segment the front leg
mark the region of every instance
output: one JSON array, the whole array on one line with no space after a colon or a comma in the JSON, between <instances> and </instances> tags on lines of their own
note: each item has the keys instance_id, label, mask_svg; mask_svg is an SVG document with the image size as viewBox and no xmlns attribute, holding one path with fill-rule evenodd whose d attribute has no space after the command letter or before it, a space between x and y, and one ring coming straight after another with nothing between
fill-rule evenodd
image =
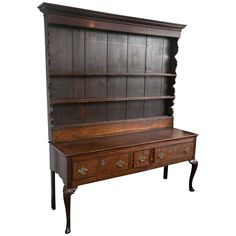
<instances>
[{"instance_id":1,"label":"front leg","mask_svg":"<svg viewBox=\"0 0 236 236\"><path fill-rule=\"evenodd\" d=\"M71 232L70 225L70 207L71 199L71 195L76 191L77 187L73 188L69 188L66 186L64 186L63 190L63 194L65 206L66 214L66 218L67 220L65 233L67 234Z\"/></svg>"},{"instance_id":2,"label":"front leg","mask_svg":"<svg viewBox=\"0 0 236 236\"><path fill-rule=\"evenodd\" d=\"M198 165L198 161L194 159L195 160L191 160L188 162L192 165L189 181L189 191L193 192L194 191L195 191L192 185L193 179L197 169Z\"/></svg>"}]
</instances>

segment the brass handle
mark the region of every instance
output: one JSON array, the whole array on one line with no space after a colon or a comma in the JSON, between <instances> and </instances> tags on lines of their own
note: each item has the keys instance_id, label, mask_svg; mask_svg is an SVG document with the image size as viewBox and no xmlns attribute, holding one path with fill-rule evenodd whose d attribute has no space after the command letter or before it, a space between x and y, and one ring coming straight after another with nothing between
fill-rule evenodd
<instances>
[{"instance_id":1,"label":"brass handle","mask_svg":"<svg viewBox=\"0 0 236 236\"><path fill-rule=\"evenodd\" d=\"M81 175L85 175L87 173L88 169L85 167L81 167L78 171Z\"/></svg>"},{"instance_id":2,"label":"brass handle","mask_svg":"<svg viewBox=\"0 0 236 236\"><path fill-rule=\"evenodd\" d=\"M140 163L144 163L146 159L147 158L143 155L141 155L141 157L140 155L138 159Z\"/></svg>"},{"instance_id":3,"label":"brass handle","mask_svg":"<svg viewBox=\"0 0 236 236\"><path fill-rule=\"evenodd\" d=\"M188 147L186 147L184 152L187 154L190 154L191 153L191 149L188 145Z\"/></svg>"},{"instance_id":4,"label":"brass handle","mask_svg":"<svg viewBox=\"0 0 236 236\"><path fill-rule=\"evenodd\" d=\"M159 156L160 159L162 159L166 156L165 153L161 152L160 152L158 156Z\"/></svg>"},{"instance_id":5,"label":"brass handle","mask_svg":"<svg viewBox=\"0 0 236 236\"><path fill-rule=\"evenodd\" d=\"M122 160L118 160L120 161L117 161L116 165L120 168L124 166L123 165L126 163Z\"/></svg>"},{"instance_id":6,"label":"brass handle","mask_svg":"<svg viewBox=\"0 0 236 236\"><path fill-rule=\"evenodd\" d=\"M106 161L105 160L101 160L100 164L102 165L100 166L105 166L106 165Z\"/></svg>"}]
</instances>

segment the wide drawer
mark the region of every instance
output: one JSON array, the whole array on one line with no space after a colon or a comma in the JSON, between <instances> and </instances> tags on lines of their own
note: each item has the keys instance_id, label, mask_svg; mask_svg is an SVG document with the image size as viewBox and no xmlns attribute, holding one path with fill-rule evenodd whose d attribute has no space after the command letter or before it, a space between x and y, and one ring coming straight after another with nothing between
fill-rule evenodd
<instances>
[{"instance_id":1,"label":"wide drawer","mask_svg":"<svg viewBox=\"0 0 236 236\"><path fill-rule=\"evenodd\" d=\"M73 179L79 179L109 173L111 173L123 170L128 169L128 166L129 158L128 154L120 154L118 155L116 154L112 156L111 155L107 155L92 159L84 161L74 161L73 166Z\"/></svg>"},{"instance_id":2,"label":"wide drawer","mask_svg":"<svg viewBox=\"0 0 236 236\"><path fill-rule=\"evenodd\" d=\"M192 157L194 154L194 142L185 142L187 143L182 143L173 145L165 146L157 148L155 148L154 157L154 162L157 163L163 162L171 160L178 158L187 157Z\"/></svg>"}]
</instances>

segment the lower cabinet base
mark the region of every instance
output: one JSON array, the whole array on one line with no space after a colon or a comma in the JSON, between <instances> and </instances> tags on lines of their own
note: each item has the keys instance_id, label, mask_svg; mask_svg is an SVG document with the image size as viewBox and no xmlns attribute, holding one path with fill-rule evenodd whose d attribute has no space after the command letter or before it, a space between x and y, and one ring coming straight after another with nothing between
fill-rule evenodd
<instances>
[{"instance_id":1,"label":"lower cabinet base","mask_svg":"<svg viewBox=\"0 0 236 236\"><path fill-rule=\"evenodd\" d=\"M197 135L185 131L174 129L160 129L144 132L119 135L88 139L79 140L71 142L59 143L50 143L50 158L51 180L51 206L53 210L56 209L55 187L55 173L58 173L64 183L63 194L67 219L66 226L66 234L70 233L70 208L71 196L76 190L78 186L85 184L144 171L163 167L164 170L163 175L164 180L168 178L168 169L170 165L187 161L191 164L191 170L189 180L189 191L195 191L192 185L194 176L196 172L198 165L195 155L196 139Z\"/></svg>"},{"instance_id":2,"label":"lower cabinet base","mask_svg":"<svg viewBox=\"0 0 236 236\"><path fill-rule=\"evenodd\" d=\"M77 187L69 187L65 185L64 184L63 191L63 195L65 207L66 215L66 226L65 233L68 234L71 232L71 212L70 214L71 208L71 196L77 189ZM193 184L193 179L197 169L198 165L198 161L195 159L191 160L189 160L189 162L192 166L190 175L189 180L189 191L193 192L194 191ZM56 201L55 194L55 172L53 171L51 171L51 205L53 210L57 209L56 208L55 199ZM167 179L168 175L168 165L167 165L165 166L164 167L163 178L166 179Z\"/></svg>"}]
</instances>

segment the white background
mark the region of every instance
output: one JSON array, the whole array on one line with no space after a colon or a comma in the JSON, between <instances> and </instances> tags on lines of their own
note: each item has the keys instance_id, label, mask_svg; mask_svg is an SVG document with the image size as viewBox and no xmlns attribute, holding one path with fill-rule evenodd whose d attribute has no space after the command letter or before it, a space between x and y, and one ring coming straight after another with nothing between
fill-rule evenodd
<instances>
[{"instance_id":1,"label":"white background","mask_svg":"<svg viewBox=\"0 0 236 236\"><path fill-rule=\"evenodd\" d=\"M90 236L95 235L109 236L132 235L149 235L179 236L220 235L235 236L236 194L236 175L235 102L236 32L235 1L226 0L222 1L156 0L135 1L121 0L117 1L105 0L95 1L83 0L75 1L58 0L50 2L78 7L119 14L187 24L188 26L183 30L179 45L175 107L175 127L199 133L196 156L199 161L199 168L194 180L195 193L188 192L188 180L191 166L187 162L169 167L169 180L162 180L162 169L155 170L81 186L72 197L72 235ZM62 181L57 177L57 211L50 210L50 181L47 134L45 63L43 14L36 8L42 1L1 1L1 29L0 46L1 84L0 88L1 114L1 154L0 177L1 181L0 212L1 235L64 235L65 223L65 215L62 194Z\"/></svg>"}]
</instances>

